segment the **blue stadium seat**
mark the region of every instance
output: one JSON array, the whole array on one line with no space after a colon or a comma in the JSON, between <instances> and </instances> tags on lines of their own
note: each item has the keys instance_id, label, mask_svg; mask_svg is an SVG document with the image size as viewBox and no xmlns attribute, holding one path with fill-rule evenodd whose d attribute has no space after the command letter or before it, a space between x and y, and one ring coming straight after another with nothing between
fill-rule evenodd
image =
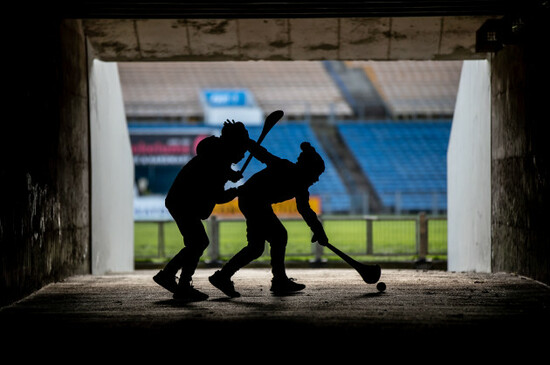
<instances>
[{"instance_id":1,"label":"blue stadium seat","mask_svg":"<svg viewBox=\"0 0 550 365\"><path fill-rule=\"evenodd\" d=\"M277 127L272 129L262 144L269 151L275 155L293 162L296 162L301 151L300 146L301 142L307 141L315 148L324 160L326 168L319 181L310 188L310 195L318 195L321 197L323 213L330 213L345 212L349 211L351 204L350 197L334 166L322 148L310 126L306 123L294 122L285 122L277 125ZM244 174L244 179L248 178L265 167L265 165L254 159L252 159ZM250 138L256 140L261 133L262 127L248 127ZM248 153L240 164L241 166L248 156Z\"/></svg>"},{"instance_id":2,"label":"blue stadium seat","mask_svg":"<svg viewBox=\"0 0 550 365\"><path fill-rule=\"evenodd\" d=\"M371 122L348 122L339 124L340 133L359 163L363 171L369 179L386 207L396 209L397 207L405 211L417 211L446 210L446 155L451 125L451 121L426 121L400 122L375 121Z\"/></svg>"}]
</instances>

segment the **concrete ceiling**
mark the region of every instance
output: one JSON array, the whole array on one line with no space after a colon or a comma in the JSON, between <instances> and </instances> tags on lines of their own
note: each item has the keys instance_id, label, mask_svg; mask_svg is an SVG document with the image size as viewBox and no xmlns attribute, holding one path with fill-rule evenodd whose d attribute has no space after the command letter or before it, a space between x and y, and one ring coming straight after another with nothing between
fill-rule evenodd
<instances>
[{"instance_id":1,"label":"concrete ceiling","mask_svg":"<svg viewBox=\"0 0 550 365\"><path fill-rule=\"evenodd\" d=\"M98 58L107 61L189 61L252 60L358 60L444 60L475 59L487 56L475 52L476 31L487 20L486 16L455 17L342 18L256 19L88 19L83 21L86 33Z\"/></svg>"},{"instance_id":2,"label":"concrete ceiling","mask_svg":"<svg viewBox=\"0 0 550 365\"><path fill-rule=\"evenodd\" d=\"M250 60L456 60L485 58L486 54L475 53L476 32L487 19L512 14L538 4L542 1L501 1L481 0L471 1L449 0L408 0L316 2L310 1L244 1L238 2L165 0L161 2L142 0L128 0L110 1L90 0L85 2L71 2L59 10L62 16L83 19L84 29L97 58L107 61L190 61Z\"/></svg>"}]
</instances>

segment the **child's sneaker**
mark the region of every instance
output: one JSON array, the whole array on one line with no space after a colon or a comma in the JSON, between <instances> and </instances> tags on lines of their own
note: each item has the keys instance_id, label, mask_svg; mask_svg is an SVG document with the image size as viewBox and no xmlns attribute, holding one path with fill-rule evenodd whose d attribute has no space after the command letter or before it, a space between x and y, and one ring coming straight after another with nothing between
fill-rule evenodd
<instances>
[{"instance_id":1,"label":"child's sneaker","mask_svg":"<svg viewBox=\"0 0 550 365\"><path fill-rule=\"evenodd\" d=\"M286 294L295 292L303 290L306 286L303 284L295 283L295 279L291 278L283 277L274 277L272 280L272 285L270 290L276 294Z\"/></svg>"},{"instance_id":2,"label":"child's sneaker","mask_svg":"<svg viewBox=\"0 0 550 365\"><path fill-rule=\"evenodd\" d=\"M221 271L216 271L213 275L208 278L211 284L220 290L225 294L231 298L240 297L240 293L234 290L234 285L230 278L222 274Z\"/></svg>"},{"instance_id":3,"label":"child's sneaker","mask_svg":"<svg viewBox=\"0 0 550 365\"><path fill-rule=\"evenodd\" d=\"M209 296L207 294L203 293L196 289L189 283L180 283L177 288L173 295L173 298L179 301L192 302L202 301L207 300Z\"/></svg>"},{"instance_id":4,"label":"child's sneaker","mask_svg":"<svg viewBox=\"0 0 550 365\"><path fill-rule=\"evenodd\" d=\"M164 288L169 291L173 293L177 290L177 286L176 277L168 274L162 270L161 269L153 278L153 279L156 283Z\"/></svg>"}]
</instances>

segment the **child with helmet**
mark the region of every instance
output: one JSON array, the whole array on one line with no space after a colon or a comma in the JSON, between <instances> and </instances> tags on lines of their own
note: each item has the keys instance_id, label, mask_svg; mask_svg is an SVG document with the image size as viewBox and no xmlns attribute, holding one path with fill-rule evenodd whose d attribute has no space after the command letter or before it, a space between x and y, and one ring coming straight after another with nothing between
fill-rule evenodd
<instances>
[{"instance_id":1,"label":"child with helmet","mask_svg":"<svg viewBox=\"0 0 550 365\"><path fill-rule=\"evenodd\" d=\"M319 176L325 171L325 165L323 159L307 141L300 144L301 151L296 163L278 157L270 153L263 147L250 140L250 151L258 160L266 165L264 169L255 174L244 184L238 188L239 207L246 219L248 244L209 278L210 282L227 295L231 297L241 296L234 288L231 278L238 270L259 257L263 254L265 240L269 242L271 247L272 284L270 290L276 294L286 294L302 290L306 287L287 277L284 260L288 235L285 228L272 209L272 204L295 198L298 211L313 232L312 242L318 241L322 246L327 243L328 239L321 223L309 203L309 187L319 180Z\"/></svg>"},{"instance_id":2,"label":"child with helmet","mask_svg":"<svg viewBox=\"0 0 550 365\"><path fill-rule=\"evenodd\" d=\"M184 240L184 246L165 266L153 279L158 284L173 293L175 299L190 301L196 301L208 299L208 295L199 291L191 285L191 281L201 256L209 244L209 240L204 228L202 221L210 216L216 204L221 204L233 200L238 192L236 188L225 189L225 184L229 181L236 182L242 178L240 172L233 170L231 166L242 159L249 145L249 135L243 123L226 121L222 129L220 137L212 136L205 138L197 145L196 154L180 171L176 177L165 199L165 206L174 219ZM176 274L181 268L181 274L178 283L176 279Z\"/></svg>"}]
</instances>

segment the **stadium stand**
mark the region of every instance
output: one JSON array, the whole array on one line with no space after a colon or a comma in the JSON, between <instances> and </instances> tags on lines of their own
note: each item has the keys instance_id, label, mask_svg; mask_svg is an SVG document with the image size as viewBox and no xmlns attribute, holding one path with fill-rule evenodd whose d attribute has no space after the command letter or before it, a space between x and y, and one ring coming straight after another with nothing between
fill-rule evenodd
<instances>
[{"instance_id":1,"label":"stadium stand","mask_svg":"<svg viewBox=\"0 0 550 365\"><path fill-rule=\"evenodd\" d=\"M413 211L421 211L446 210L446 154L450 132L451 122L447 120L439 121L389 122L345 122L338 124L338 128L344 141L355 156L364 172L370 180L386 207L396 210Z\"/></svg>"},{"instance_id":2,"label":"stadium stand","mask_svg":"<svg viewBox=\"0 0 550 365\"><path fill-rule=\"evenodd\" d=\"M312 187L311 193L322 196L324 213L358 213L364 206L356 204L360 195L368 195L371 205L361 212L380 212L380 202L384 207L383 211L446 211L446 151L462 63L458 61L399 61L385 62L363 61L302 61L288 62L261 61L257 62L174 62L118 63L128 124L145 122L186 124L201 127L205 119L199 93L206 88L244 88L251 91L256 101L265 113L279 109L285 110L285 117L270 133L264 144L274 154L293 161L299 156L299 144L305 140L310 141L325 159L327 170L318 183ZM155 169L155 181L151 181L153 190L161 192L167 188L179 168L136 166L136 175L149 174ZM254 158L246 172L245 177L264 167ZM256 139L262 128L249 126L251 137ZM339 148L329 148L331 143L337 143ZM360 164L363 175L356 173Z\"/></svg>"},{"instance_id":3,"label":"stadium stand","mask_svg":"<svg viewBox=\"0 0 550 365\"><path fill-rule=\"evenodd\" d=\"M430 118L451 118L453 114L462 66L462 61L413 61L404 60L388 62L362 61L349 61L344 64L351 69L360 69L364 71L382 98L393 119Z\"/></svg>"},{"instance_id":4,"label":"stadium stand","mask_svg":"<svg viewBox=\"0 0 550 365\"><path fill-rule=\"evenodd\" d=\"M168 62L118 63L126 113L128 118L134 120L142 118L170 118L184 120L202 120L203 112L199 98L200 90L210 88L245 88L251 91L259 105L266 113L283 108L288 119L302 119L312 116L325 116L331 113L340 118L351 116L352 111L338 88L325 69L322 62L304 61L283 62L251 61L249 62Z\"/></svg>"}]
</instances>

